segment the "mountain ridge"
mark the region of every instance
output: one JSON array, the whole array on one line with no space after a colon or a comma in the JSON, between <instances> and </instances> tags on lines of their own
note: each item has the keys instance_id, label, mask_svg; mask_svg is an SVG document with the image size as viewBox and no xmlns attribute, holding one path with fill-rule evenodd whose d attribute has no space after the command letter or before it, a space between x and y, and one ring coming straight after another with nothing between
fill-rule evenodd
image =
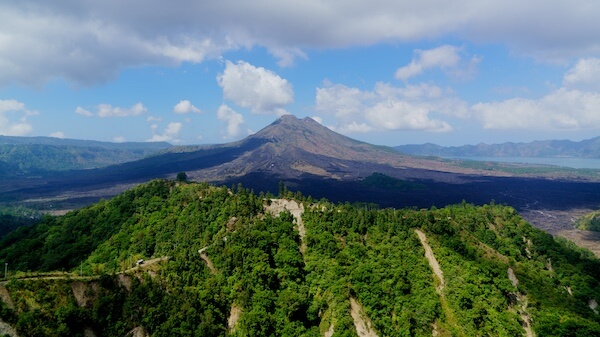
<instances>
[{"instance_id":1,"label":"mountain ridge","mask_svg":"<svg viewBox=\"0 0 600 337\"><path fill-rule=\"evenodd\" d=\"M60 171L94 169L137 160L159 153L171 147L171 144L164 142L149 143L131 142L117 143L70 139L62 139L50 137L22 137L0 136L0 172L4 173L6 177L37 175Z\"/></svg>"},{"instance_id":2,"label":"mountain ridge","mask_svg":"<svg viewBox=\"0 0 600 337\"><path fill-rule=\"evenodd\" d=\"M413 155L447 157L451 156L464 157L567 157L590 158L600 158L600 136L583 140L577 142L568 140L548 140L516 143L508 142L497 144L490 144L480 143L476 145L451 146L446 147L430 143L420 144L412 144L396 146L393 148L402 153Z\"/></svg>"},{"instance_id":3,"label":"mountain ridge","mask_svg":"<svg viewBox=\"0 0 600 337\"><path fill-rule=\"evenodd\" d=\"M52 137L40 136L31 137L19 136L10 136L0 135L0 144L14 145L23 144L38 144L43 145L66 146L92 147L113 148L151 148L162 149L174 146L167 142L111 142L91 140Z\"/></svg>"}]
</instances>

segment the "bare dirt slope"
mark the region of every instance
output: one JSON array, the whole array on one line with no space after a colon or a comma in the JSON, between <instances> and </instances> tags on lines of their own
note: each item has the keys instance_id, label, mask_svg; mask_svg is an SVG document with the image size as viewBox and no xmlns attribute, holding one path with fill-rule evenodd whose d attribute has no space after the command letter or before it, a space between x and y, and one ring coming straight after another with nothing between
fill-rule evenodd
<instances>
[{"instance_id":1,"label":"bare dirt slope","mask_svg":"<svg viewBox=\"0 0 600 337\"><path fill-rule=\"evenodd\" d=\"M271 214L276 216L283 212L287 210L294 216L299 234L301 242L300 252L304 254L306 250L306 243L305 238L306 234L306 230L302 220L302 216L304 212L304 208L303 204L299 203L294 200L278 199L271 199L269 205L265 205L265 211Z\"/></svg>"},{"instance_id":2,"label":"bare dirt slope","mask_svg":"<svg viewBox=\"0 0 600 337\"><path fill-rule=\"evenodd\" d=\"M353 319L356 330L359 337L378 337L372 326L370 319L366 315L360 303L355 300L352 296L350 299L351 309L351 315Z\"/></svg>"}]
</instances>

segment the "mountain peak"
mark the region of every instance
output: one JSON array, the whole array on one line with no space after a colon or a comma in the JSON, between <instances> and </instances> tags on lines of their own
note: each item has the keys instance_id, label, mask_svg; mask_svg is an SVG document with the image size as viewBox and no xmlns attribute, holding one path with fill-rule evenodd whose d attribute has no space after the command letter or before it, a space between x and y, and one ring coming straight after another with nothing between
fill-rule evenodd
<instances>
[{"instance_id":1,"label":"mountain peak","mask_svg":"<svg viewBox=\"0 0 600 337\"><path fill-rule=\"evenodd\" d=\"M290 126L307 127L305 128L316 127L324 127L313 119L309 117L305 117L301 119L294 115L288 114L289 115L284 115L279 118L270 125L276 125L281 124Z\"/></svg>"},{"instance_id":2,"label":"mountain peak","mask_svg":"<svg viewBox=\"0 0 600 337\"><path fill-rule=\"evenodd\" d=\"M271 141L280 142L293 142L302 139L306 139L313 138L318 139L318 136L326 136L330 137L333 135L341 137L344 137L323 126L311 118L307 117L300 119L293 115L283 115L265 128L254 134L251 138L267 139Z\"/></svg>"},{"instance_id":3,"label":"mountain peak","mask_svg":"<svg viewBox=\"0 0 600 337\"><path fill-rule=\"evenodd\" d=\"M258 166L266 167L271 171L280 170L282 174L288 175L295 171L302 172L318 173L319 175L336 176L343 172L355 177L355 166L369 166L356 164L361 163L396 165L403 160L403 155L389 148L379 147L346 137L324 126L313 119L308 117L300 119L292 115L284 115L263 129L242 141L251 152L247 152L249 160L237 166L244 167ZM265 162L258 164L261 160Z\"/></svg>"}]
</instances>

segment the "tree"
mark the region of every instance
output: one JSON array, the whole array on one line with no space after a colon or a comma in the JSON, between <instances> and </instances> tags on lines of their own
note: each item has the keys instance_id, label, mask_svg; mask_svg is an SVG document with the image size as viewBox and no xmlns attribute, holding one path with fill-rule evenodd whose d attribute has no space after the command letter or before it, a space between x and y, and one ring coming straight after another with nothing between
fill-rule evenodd
<instances>
[{"instance_id":1,"label":"tree","mask_svg":"<svg viewBox=\"0 0 600 337\"><path fill-rule=\"evenodd\" d=\"M184 172L179 172L176 177L176 180L179 182L186 182L187 180L187 174Z\"/></svg>"}]
</instances>

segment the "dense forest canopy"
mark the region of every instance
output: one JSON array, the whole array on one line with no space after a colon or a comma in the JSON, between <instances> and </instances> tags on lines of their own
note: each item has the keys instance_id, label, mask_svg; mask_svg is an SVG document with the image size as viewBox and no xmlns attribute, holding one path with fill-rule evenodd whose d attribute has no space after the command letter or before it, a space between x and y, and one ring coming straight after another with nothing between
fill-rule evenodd
<instances>
[{"instance_id":1,"label":"dense forest canopy","mask_svg":"<svg viewBox=\"0 0 600 337\"><path fill-rule=\"evenodd\" d=\"M353 336L432 336L482 336L587 336L600 335L600 319L595 302L600 299L600 262L589 253L530 226L510 207L499 205L474 206L467 203L436 209L379 209L370 205L335 204L294 193L281 186L279 196L256 194L238 185L230 188L168 180L154 180L115 197L59 217L44 217L38 224L19 228L0 240L0 260L10 263L9 281L0 286L0 319L15 328L19 336L83 336L91 331L98 336L123 336L134 331L153 336Z\"/></svg>"}]
</instances>

